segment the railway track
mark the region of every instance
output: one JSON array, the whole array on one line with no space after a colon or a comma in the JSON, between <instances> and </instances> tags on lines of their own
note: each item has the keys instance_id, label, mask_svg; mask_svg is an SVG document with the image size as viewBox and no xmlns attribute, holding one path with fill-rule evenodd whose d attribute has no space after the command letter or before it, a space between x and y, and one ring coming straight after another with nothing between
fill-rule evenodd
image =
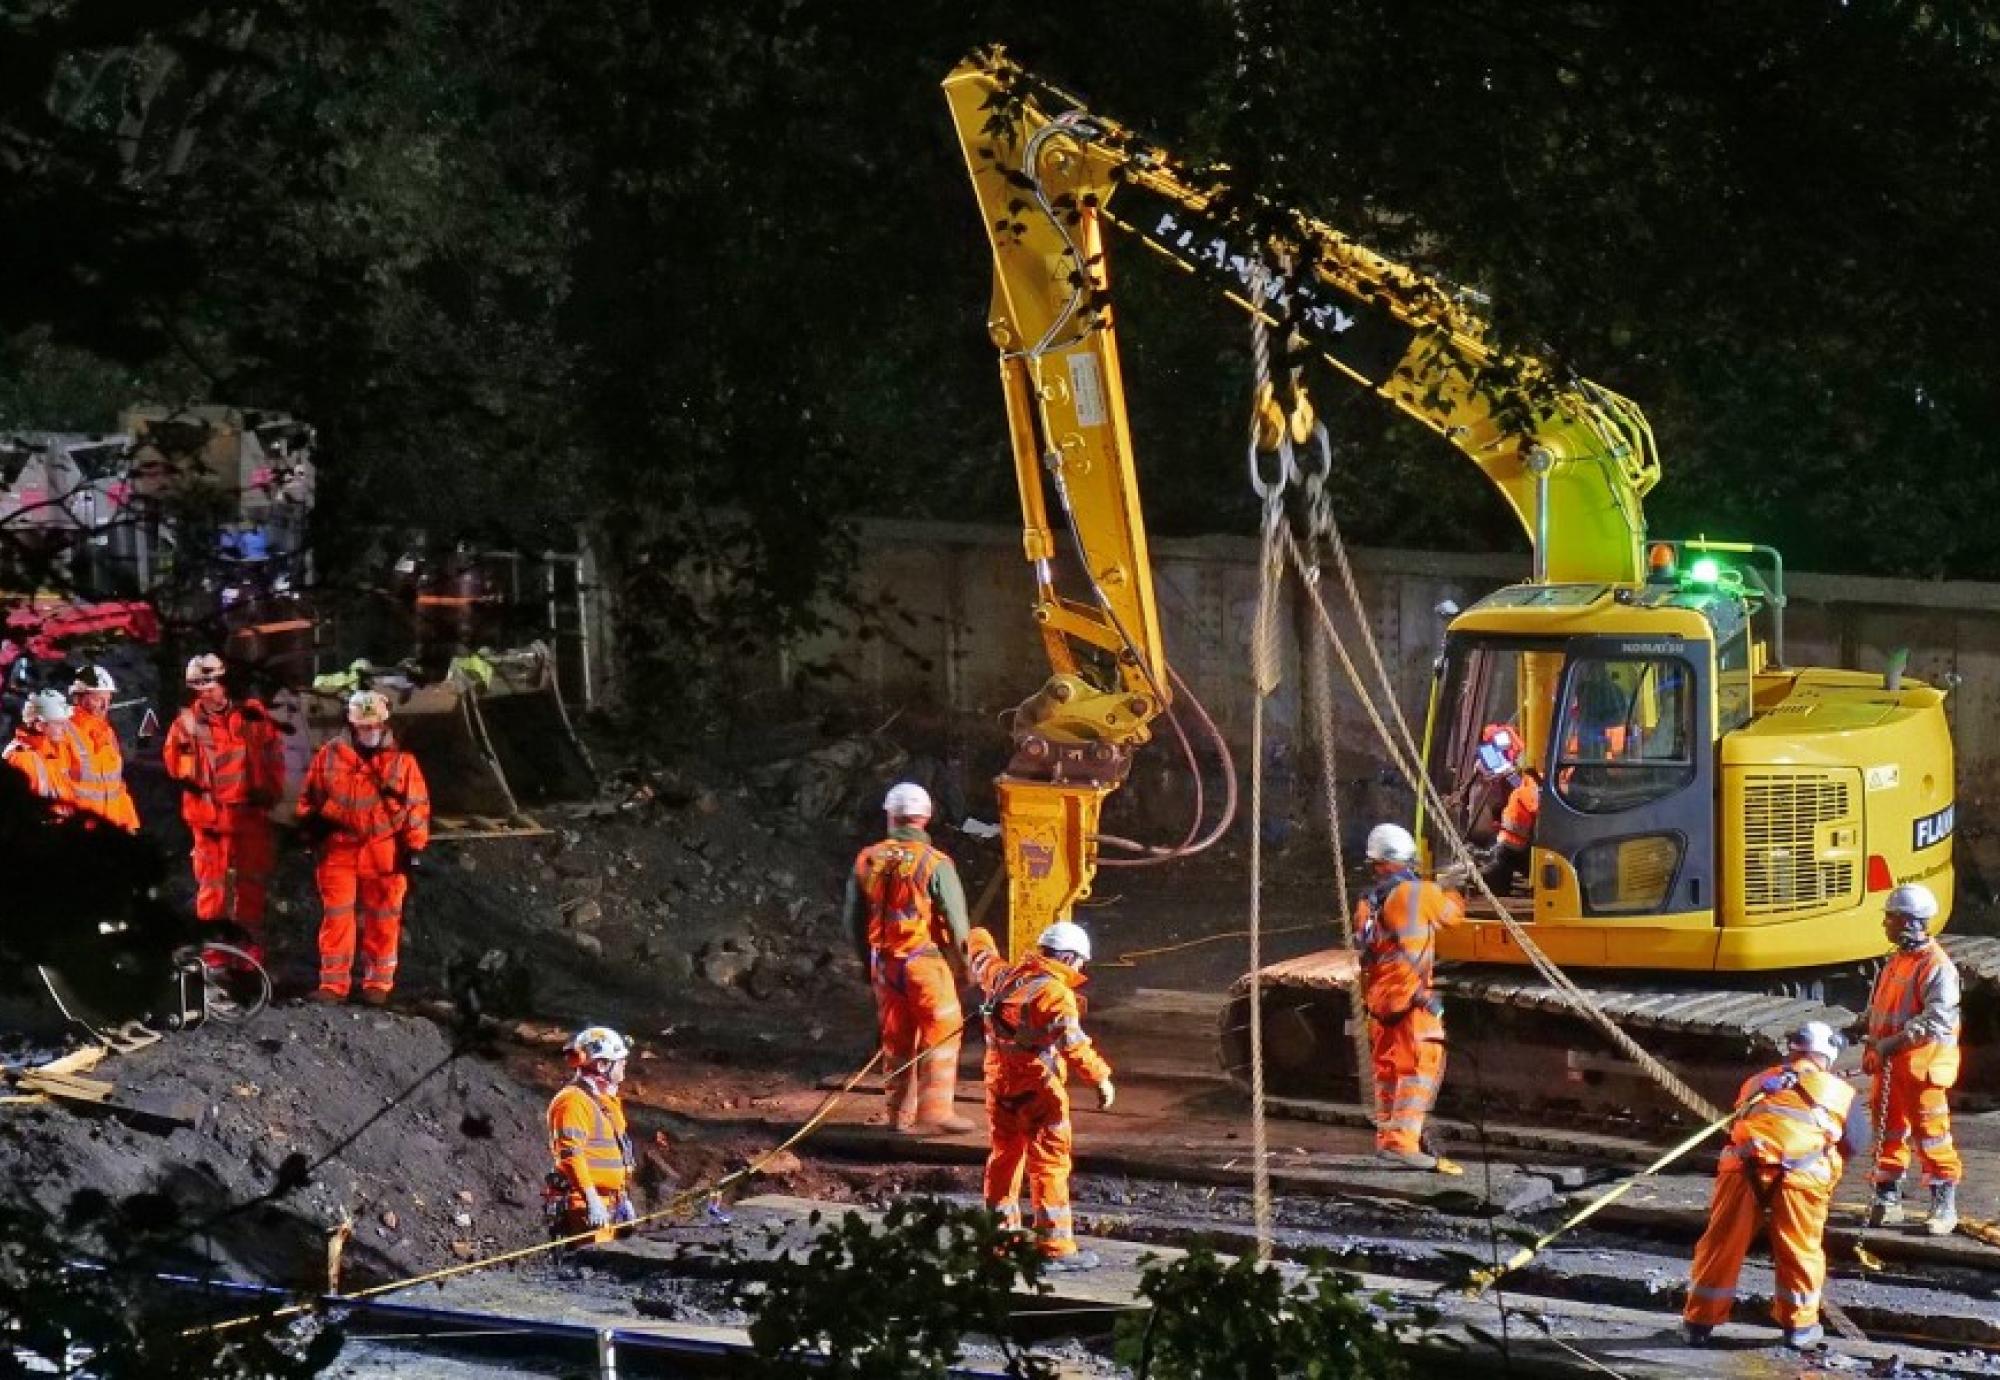
<instances>
[{"instance_id":1,"label":"railway track","mask_svg":"<svg viewBox=\"0 0 2000 1380\"><path fill-rule=\"evenodd\" d=\"M1282 1267L1317 1258L1354 1275L1401 1310L1436 1309L1433 1343L1460 1349L1416 1351L1420 1374L1448 1355L1451 1374L1600 1375L1606 1366L1627 1377L1741 1375L1746 1352L1775 1346L1776 1333L1763 1319L1772 1286L1768 1269L1753 1261L1745 1272L1736 1320L1717 1352L1691 1352L1677 1342L1679 1292L1687 1253L1607 1231L1576 1237L1509 1279L1504 1292L1473 1299L1459 1289L1469 1265L1513 1248L1498 1232L1419 1222L1393 1211L1350 1211L1347 1228L1301 1222L1319 1215L1297 1200L1281 1197L1274 1257ZM745 1267L742 1253L794 1249L810 1238L809 1211L839 1214L851 1205L759 1197L739 1204L734 1225L672 1229L578 1254L581 1273L454 1280L418 1304L365 1315L378 1331L388 1322L424 1329L423 1347L490 1347L496 1334L513 1350L564 1345L572 1358L609 1339L626 1374L728 1373L748 1355L741 1315L722 1323L689 1316L686 1300L704 1287L725 1292ZM1133 1291L1144 1256L1198 1247L1239 1255L1255 1246L1238 1197L1209 1201L1211 1211L1170 1210L1106 1197L1104 1182L1085 1179L1077 1204L1078 1227L1108 1259L1102 1274L1059 1279L1054 1296L1021 1295L1010 1328L1018 1340L1059 1347L1069 1376L1118 1376L1102 1353L1115 1318L1144 1306ZM1867 1279L1837 1267L1828 1291L1870 1336L1869 1344L1837 1344L1827 1364L1860 1372L2000 1377L2000 1282L1990 1272L1904 1269ZM998 1374L974 1353L954 1375ZM1503 1355L1482 1339L1511 1332L1516 1350Z\"/></svg>"}]
</instances>

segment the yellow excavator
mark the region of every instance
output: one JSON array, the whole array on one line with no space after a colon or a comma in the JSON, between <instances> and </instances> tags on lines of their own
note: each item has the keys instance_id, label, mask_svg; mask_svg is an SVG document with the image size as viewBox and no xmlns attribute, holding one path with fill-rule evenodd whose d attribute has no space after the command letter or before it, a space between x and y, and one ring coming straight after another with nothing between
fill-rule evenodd
<instances>
[{"instance_id":1,"label":"yellow excavator","mask_svg":"<svg viewBox=\"0 0 2000 1380\"><path fill-rule=\"evenodd\" d=\"M1491 829L1495 772L1536 766L1545 784L1522 882L1482 904L1438 942L1458 1050L1502 1040L1517 1050L1484 1071L1484 1092L1536 1107L1629 1108L1647 1100L1623 1065L1547 986L1514 936L1522 932L1577 982L1604 1012L1720 1100L1732 1092L1746 1060L1807 1018L1852 1023L1853 979L1884 952L1880 903L1897 883L1924 882L1951 912L1954 775L1944 691L1899 675L1785 664L1783 563L1771 547L1647 537L1642 501L1661 471L1641 409L1613 391L1501 346L1468 295L1377 255L1331 227L1232 186L1226 168L1194 168L989 48L970 55L943 83L995 264L988 332L997 347L1039 623L1053 675L1015 714L1013 756L998 784L1015 950L1089 894L1102 848L1128 846L1098 832L1101 808L1177 687L1162 644L1118 359L1107 257L1111 245L1133 240L1270 326L1299 355L1372 392L1445 439L1498 489L1533 543L1533 577L1490 594L1449 622L1417 755L1429 784L1412 825L1429 855ZM1300 1095L1354 1087L1346 995L1352 956L1329 951L1246 976L1222 1022L1222 1063L1240 1074L1248 1054L1246 991L1261 982L1267 1079ZM1952 939L1970 989L2000 981L2000 940ZM1302 442L1312 429L1302 390L1280 422ZM1496 726L1520 754L1496 763Z\"/></svg>"}]
</instances>

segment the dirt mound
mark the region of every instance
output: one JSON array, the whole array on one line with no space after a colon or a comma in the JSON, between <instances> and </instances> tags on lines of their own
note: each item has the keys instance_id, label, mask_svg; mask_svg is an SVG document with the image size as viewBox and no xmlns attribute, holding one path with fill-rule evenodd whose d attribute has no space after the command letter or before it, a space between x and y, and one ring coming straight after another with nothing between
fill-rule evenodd
<instances>
[{"instance_id":1,"label":"dirt mound","mask_svg":"<svg viewBox=\"0 0 2000 1380\"><path fill-rule=\"evenodd\" d=\"M355 1225L346 1254L348 1284L402 1276L541 1237L539 1187L548 1162L542 1120L546 1093L517 1084L495 1060L471 1053L456 1059L446 1032L429 1020L360 1008L273 1008L245 1027L207 1026L100 1065L94 1075L157 1104L182 1104L197 1124L164 1135L58 1105L10 1108L0 1126L0 1171L22 1196L53 1213L76 1213L100 1194L110 1201L104 1228L177 1213L161 1265L205 1258L228 1275L323 1289L327 1236L344 1217ZM301 1187L277 1191L301 1167L337 1150Z\"/></svg>"}]
</instances>

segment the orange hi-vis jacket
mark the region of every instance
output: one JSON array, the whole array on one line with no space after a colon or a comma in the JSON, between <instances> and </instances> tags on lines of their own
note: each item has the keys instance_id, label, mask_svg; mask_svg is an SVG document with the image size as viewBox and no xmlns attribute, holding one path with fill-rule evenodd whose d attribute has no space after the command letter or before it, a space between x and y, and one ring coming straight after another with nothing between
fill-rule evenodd
<instances>
[{"instance_id":1,"label":"orange hi-vis jacket","mask_svg":"<svg viewBox=\"0 0 2000 1380\"><path fill-rule=\"evenodd\" d=\"M599 1093L576 1080L558 1090L548 1109L550 1142L557 1172L565 1177L579 1196L586 1185L604 1196L625 1194L634 1163L622 1101L615 1093Z\"/></svg>"},{"instance_id":2,"label":"orange hi-vis jacket","mask_svg":"<svg viewBox=\"0 0 2000 1380\"><path fill-rule=\"evenodd\" d=\"M890 837L863 849L855 860L854 875L867 910L868 942L874 951L896 957L905 957L938 947L937 922L931 895L931 882L940 867L950 865L944 853L927 843Z\"/></svg>"},{"instance_id":3,"label":"orange hi-vis jacket","mask_svg":"<svg viewBox=\"0 0 2000 1380\"><path fill-rule=\"evenodd\" d=\"M1539 808L1540 787L1533 777L1524 775L1521 782L1510 794L1498 825L1498 840L1511 847L1524 850L1530 846Z\"/></svg>"},{"instance_id":4,"label":"orange hi-vis jacket","mask_svg":"<svg viewBox=\"0 0 2000 1380\"><path fill-rule=\"evenodd\" d=\"M68 723L60 726L55 735L66 752L78 806L130 831L140 827L134 803L124 780L122 752L116 731L105 718L76 710Z\"/></svg>"},{"instance_id":5,"label":"orange hi-vis jacket","mask_svg":"<svg viewBox=\"0 0 2000 1380\"><path fill-rule=\"evenodd\" d=\"M47 738L18 731L0 752L0 757L26 778L35 795L54 804L58 815L66 814L76 798L63 753Z\"/></svg>"},{"instance_id":6,"label":"orange hi-vis jacket","mask_svg":"<svg viewBox=\"0 0 2000 1380\"><path fill-rule=\"evenodd\" d=\"M1943 980L1950 979L1950 987L1956 991L1956 965L1934 939L1914 950L1898 949L1887 959L1871 991L1867 1012L1869 1037L1877 1040L1902 1033L1924 1012L1930 991ZM1960 1067L1959 1037L1962 1023L1954 1000L1948 1030L1929 1029L1927 1020L1912 1032L1914 1043L1897 1056L1915 1077L1938 1087L1952 1087ZM1875 1061L1871 1052L1867 1066L1873 1071Z\"/></svg>"},{"instance_id":7,"label":"orange hi-vis jacket","mask_svg":"<svg viewBox=\"0 0 2000 1380\"><path fill-rule=\"evenodd\" d=\"M1111 1078L1113 1072L1082 1029L1080 1003L1075 989L1085 980L1079 971L1034 950L1011 966L1001 957L989 933L979 927L970 931L970 972L985 998L983 1009L986 1033L985 1076L988 1092L1003 1099L1049 1087L1063 1089L1071 1072L1093 1087Z\"/></svg>"},{"instance_id":8,"label":"orange hi-vis jacket","mask_svg":"<svg viewBox=\"0 0 2000 1380\"><path fill-rule=\"evenodd\" d=\"M182 816L192 830L211 830L226 827L231 809L269 807L281 797L283 781L282 751L275 725L262 704L250 699L213 714L197 705L185 708L174 719L163 746L163 760L168 776L198 788L182 796Z\"/></svg>"},{"instance_id":9,"label":"orange hi-vis jacket","mask_svg":"<svg viewBox=\"0 0 2000 1380\"><path fill-rule=\"evenodd\" d=\"M332 845L358 847L375 871L394 870L396 844L413 853L424 849L429 842L430 808L427 785L413 755L399 748L387 732L376 751L364 756L345 734L324 744L311 761L296 804L298 819L320 818L333 828Z\"/></svg>"},{"instance_id":10,"label":"orange hi-vis jacket","mask_svg":"<svg viewBox=\"0 0 2000 1380\"><path fill-rule=\"evenodd\" d=\"M1370 1016L1391 1024L1432 1001L1436 929L1458 925L1465 918L1464 898L1406 870L1382 879L1357 905L1356 924L1364 999Z\"/></svg>"},{"instance_id":11,"label":"orange hi-vis jacket","mask_svg":"<svg viewBox=\"0 0 2000 1380\"><path fill-rule=\"evenodd\" d=\"M1856 1093L1852 1085L1817 1066L1812 1060L1803 1058L1749 1078L1738 1092L1737 1106L1745 1105L1771 1079L1785 1078L1789 1085L1751 1106L1733 1124L1730 1144L1724 1151L1720 1171L1781 1171L1789 1182L1811 1184L1830 1192L1842 1173L1841 1146Z\"/></svg>"}]
</instances>

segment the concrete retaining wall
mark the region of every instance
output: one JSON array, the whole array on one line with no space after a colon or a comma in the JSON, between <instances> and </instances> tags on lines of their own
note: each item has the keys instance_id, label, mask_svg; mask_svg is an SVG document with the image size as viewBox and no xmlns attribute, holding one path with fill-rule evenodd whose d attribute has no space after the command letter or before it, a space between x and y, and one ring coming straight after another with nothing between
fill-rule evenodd
<instances>
[{"instance_id":1,"label":"concrete retaining wall","mask_svg":"<svg viewBox=\"0 0 2000 1380\"><path fill-rule=\"evenodd\" d=\"M1046 675L1046 660L1027 606L1032 590L1016 530L1002 527L872 520L864 524L859 588L866 613L788 651L776 673L783 677L807 660L837 666L849 692L892 711L898 705L931 704L981 716L997 715L1031 694ZM2000 584L1940 583L1798 573L1788 576L1787 659L1794 665L1829 664L1879 670L1898 647L1910 649L1910 673L1928 681L1959 680L1949 702L1956 736L1961 797L1976 805L1980 784L2000 761ZM1169 657L1234 744L1248 744L1253 702L1248 644L1258 595L1254 542L1247 537L1155 540L1155 575ZM1435 607L1448 598L1464 608L1491 589L1527 575L1527 557L1358 548L1351 554L1367 618L1413 731L1419 732L1431 665L1443 626ZM1268 709L1267 735L1285 743L1301 709L1295 640L1288 635L1284 681ZM1336 671L1341 746L1373 754L1376 740L1352 691ZM1324 593L1358 657L1344 594L1329 571Z\"/></svg>"}]
</instances>

